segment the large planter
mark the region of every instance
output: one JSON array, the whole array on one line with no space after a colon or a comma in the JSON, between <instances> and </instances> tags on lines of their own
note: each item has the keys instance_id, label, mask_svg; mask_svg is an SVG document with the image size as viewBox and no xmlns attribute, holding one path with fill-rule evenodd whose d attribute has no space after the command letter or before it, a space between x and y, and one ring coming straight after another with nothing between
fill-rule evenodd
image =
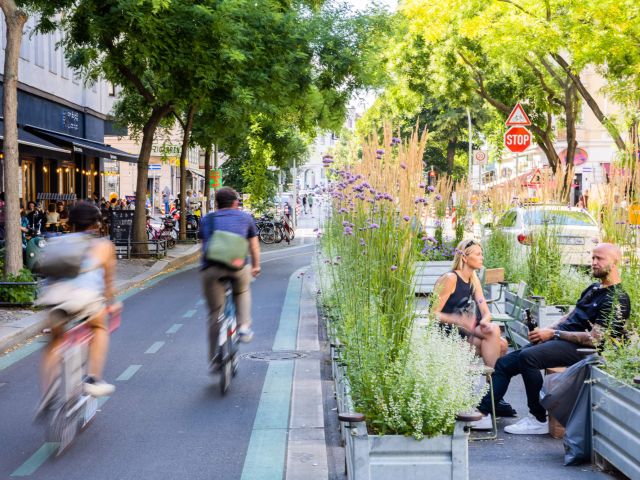
<instances>
[{"instance_id":1,"label":"large planter","mask_svg":"<svg viewBox=\"0 0 640 480\"><path fill-rule=\"evenodd\" d=\"M341 432L345 447L347 478L351 480L388 480L409 479L468 480L468 440L469 434L462 423L457 422L453 435L422 439L418 441L411 437L396 435L368 435L365 421L341 425ZM334 354L333 368L339 413L353 411L348 382L343 367L337 363Z\"/></svg>"},{"instance_id":2,"label":"large planter","mask_svg":"<svg viewBox=\"0 0 640 480\"><path fill-rule=\"evenodd\" d=\"M591 393L592 403L592 435L594 462L603 469L611 465L632 479L640 479L640 390L625 384L598 368L593 366L592 373Z\"/></svg>"}]
</instances>

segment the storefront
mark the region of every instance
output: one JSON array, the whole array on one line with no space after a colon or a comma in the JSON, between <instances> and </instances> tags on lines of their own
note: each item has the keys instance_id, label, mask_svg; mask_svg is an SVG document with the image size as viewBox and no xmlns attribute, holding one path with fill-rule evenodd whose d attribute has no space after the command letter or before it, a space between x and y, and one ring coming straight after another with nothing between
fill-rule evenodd
<instances>
[{"instance_id":1,"label":"storefront","mask_svg":"<svg viewBox=\"0 0 640 480\"><path fill-rule=\"evenodd\" d=\"M121 161L136 162L138 157L103 144L105 121L98 113L85 109L81 110L19 90L18 94L19 108L18 114L19 172L19 189L20 197L24 202L41 200L45 203L50 200L81 198L99 198L112 191L112 183L103 181L107 177L113 177L118 168L117 163ZM0 186L4 192L4 163L0 152ZM4 140L4 123L0 120L0 140ZM100 174L109 171L108 175Z\"/></svg>"}]
</instances>

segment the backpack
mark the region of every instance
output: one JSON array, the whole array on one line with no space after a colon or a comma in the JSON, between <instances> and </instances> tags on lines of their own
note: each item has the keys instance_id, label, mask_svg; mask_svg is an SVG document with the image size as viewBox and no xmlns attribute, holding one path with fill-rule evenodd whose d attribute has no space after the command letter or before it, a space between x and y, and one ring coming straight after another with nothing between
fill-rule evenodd
<instances>
[{"instance_id":1,"label":"backpack","mask_svg":"<svg viewBox=\"0 0 640 480\"><path fill-rule=\"evenodd\" d=\"M39 257L34 263L33 270L35 273L47 278L62 279L74 278L81 273L82 263L86 256L92 240L86 235L82 234L70 234L52 238L47 243Z\"/></svg>"},{"instance_id":2,"label":"backpack","mask_svg":"<svg viewBox=\"0 0 640 480\"><path fill-rule=\"evenodd\" d=\"M215 229L215 218L212 213L210 219L212 223L213 233L208 241L206 249L205 258L209 261L223 265L228 268L234 270L240 270L246 265L246 258L249 252L249 241L244 237L232 232Z\"/></svg>"}]
</instances>

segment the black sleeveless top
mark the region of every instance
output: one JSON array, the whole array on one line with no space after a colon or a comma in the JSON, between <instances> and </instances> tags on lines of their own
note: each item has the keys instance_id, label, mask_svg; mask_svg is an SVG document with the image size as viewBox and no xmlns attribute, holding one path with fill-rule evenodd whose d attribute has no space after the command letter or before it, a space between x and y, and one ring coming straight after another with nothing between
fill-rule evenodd
<instances>
[{"instance_id":1,"label":"black sleeveless top","mask_svg":"<svg viewBox=\"0 0 640 480\"><path fill-rule=\"evenodd\" d=\"M466 282L454 271L453 272L456 276L456 285L455 289L449 297L442 309L441 312L451 314L472 313L475 306L474 303L472 281Z\"/></svg>"}]
</instances>

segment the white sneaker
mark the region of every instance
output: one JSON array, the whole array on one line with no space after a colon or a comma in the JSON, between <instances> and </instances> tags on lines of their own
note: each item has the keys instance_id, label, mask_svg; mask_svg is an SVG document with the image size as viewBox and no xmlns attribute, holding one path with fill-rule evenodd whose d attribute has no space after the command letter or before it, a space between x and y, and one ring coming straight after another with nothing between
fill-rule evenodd
<instances>
[{"instance_id":1,"label":"white sneaker","mask_svg":"<svg viewBox=\"0 0 640 480\"><path fill-rule=\"evenodd\" d=\"M111 384L107 383L102 380L96 379L91 376L87 376L84 380L83 385L83 389L85 394L95 397L109 396L113 394L115 390L115 386Z\"/></svg>"},{"instance_id":2,"label":"white sneaker","mask_svg":"<svg viewBox=\"0 0 640 480\"><path fill-rule=\"evenodd\" d=\"M252 341L254 334L251 328L246 327L242 327L238 329L238 334L240 342L244 343L248 343Z\"/></svg>"},{"instance_id":3,"label":"white sneaker","mask_svg":"<svg viewBox=\"0 0 640 480\"><path fill-rule=\"evenodd\" d=\"M504 431L511 434L530 435L541 435L549 433L548 421L540 422L534 416L529 415L516 423L505 427Z\"/></svg>"},{"instance_id":4,"label":"white sneaker","mask_svg":"<svg viewBox=\"0 0 640 480\"><path fill-rule=\"evenodd\" d=\"M477 421L473 422L469 424L472 430L491 430L493 427L492 415L488 414L483 416L483 418Z\"/></svg>"}]
</instances>

